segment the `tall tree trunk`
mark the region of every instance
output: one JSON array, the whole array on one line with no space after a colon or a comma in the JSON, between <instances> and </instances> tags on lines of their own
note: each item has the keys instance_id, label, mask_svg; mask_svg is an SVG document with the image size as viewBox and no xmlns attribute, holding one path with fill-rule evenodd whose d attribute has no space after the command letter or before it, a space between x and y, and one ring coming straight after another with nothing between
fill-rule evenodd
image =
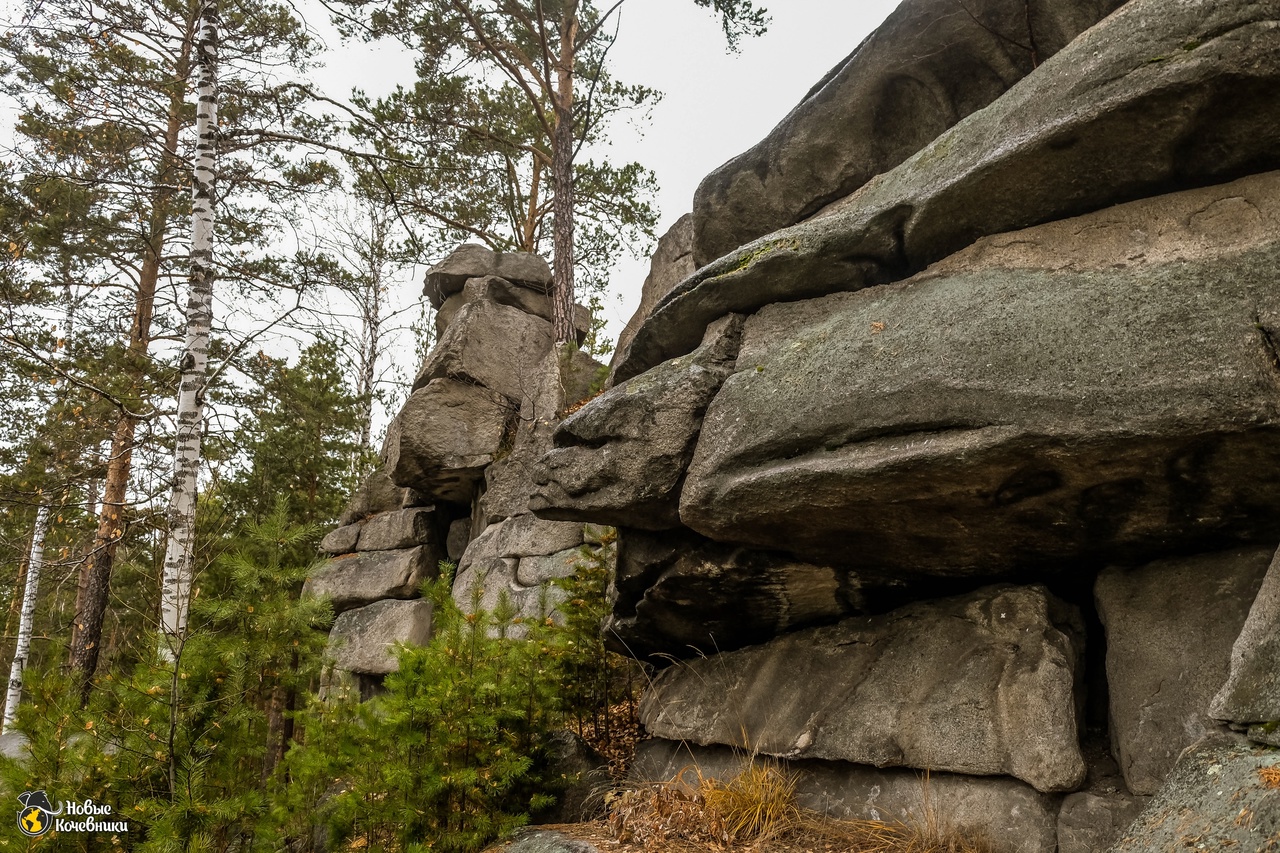
<instances>
[{"instance_id":1,"label":"tall tree trunk","mask_svg":"<svg viewBox=\"0 0 1280 853\"><path fill-rule=\"evenodd\" d=\"M119 414L112 437L102 495L98 527L80 571L68 663L79 684L82 705L87 701L98 662L102 627L109 596L109 587L117 546L123 534L123 519L138 418L123 409ZM139 396L149 350L155 297L167 235L169 211L181 170L177 152L185 102L181 85L189 73L192 32L187 32L175 70L175 89L169 101L163 151L157 167L156 186L148 224L149 239L140 270L128 350L132 390Z\"/></svg>"},{"instance_id":2,"label":"tall tree trunk","mask_svg":"<svg viewBox=\"0 0 1280 853\"><path fill-rule=\"evenodd\" d=\"M35 607L43 561L44 543L49 511L47 506L41 505L38 509L34 525L30 556L27 569L16 645L12 663L5 703L3 719L0 723L0 734L6 732L14 721L21 697L23 685L23 673L29 656Z\"/></svg>"},{"instance_id":3,"label":"tall tree trunk","mask_svg":"<svg viewBox=\"0 0 1280 853\"><path fill-rule=\"evenodd\" d=\"M557 63L557 89L553 101L555 121L552 136L553 227L553 267L552 322L555 341L560 345L576 339L573 327L574 283L573 163L574 147L573 120L575 42L578 35L578 2L567 2L560 28L560 51Z\"/></svg>"},{"instance_id":4,"label":"tall tree trunk","mask_svg":"<svg viewBox=\"0 0 1280 853\"><path fill-rule=\"evenodd\" d=\"M212 312L215 187L218 107L217 70L219 19L217 0L202 0L195 54L197 86L196 135L192 189L192 234L186 344L182 358L177 417L177 440L174 457L174 481L168 513L169 529L162 585L161 621L163 636L161 652L175 657L185 635L193 564L194 528L198 472L201 456L201 428Z\"/></svg>"}]
</instances>

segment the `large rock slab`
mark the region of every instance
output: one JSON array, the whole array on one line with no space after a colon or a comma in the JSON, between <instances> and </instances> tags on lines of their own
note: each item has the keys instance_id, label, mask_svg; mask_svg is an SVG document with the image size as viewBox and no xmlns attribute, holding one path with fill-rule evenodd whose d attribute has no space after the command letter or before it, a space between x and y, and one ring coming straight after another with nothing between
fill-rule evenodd
<instances>
[{"instance_id":1,"label":"large rock slab","mask_svg":"<svg viewBox=\"0 0 1280 853\"><path fill-rule=\"evenodd\" d=\"M430 640L432 621L432 604L424 600L403 601L399 600L386 600L344 612L336 618L330 632L326 655L336 668L343 671L363 674L382 675L395 671L399 666L395 654L397 644L424 645Z\"/></svg>"},{"instance_id":2,"label":"large rock slab","mask_svg":"<svg viewBox=\"0 0 1280 853\"><path fill-rule=\"evenodd\" d=\"M424 282L424 293L430 300L433 308L439 309L449 296L462 290L469 279L495 276L541 293L549 293L553 279L551 271L545 260L535 254L516 252L495 252L479 244L462 244L443 260L428 270Z\"/></svg>"},{"instance_id":3,"label":"large rock slab","mask_svg":"<svg viewBox=\"0 0 1280 853\"><path fill-rule=\"evenodd\" d=\"M980 836L989 841L992 853L1054 853L1056 799L1014 779L932 773L926 776L913 770L887 769L818 760L778 761L780 768L797 776L796 799L801 806L843 820L900 821L910 826L938 825L951 828L962 837ZM752 759L747 754L724 747L706 747L657 739L640 742L631 774L634 780L651 783L678 780L695 787L699 777L727 781L743 771Z\"/></svg>"},{"instance_id":4,"label":"large rock slab","mask_svg":"<svg viewBox=\"0 0 1280 853\"><path fill-rule=\"evenodd\" d=\"M985 236L1099 209L1117 202L1280 167L1280 137L1273 130L1280 119L1280 13L1276 0L1188 0L1172 6L1164 0L1132 0L1069 44L994 103L964 119L898 167L871 180L830 214L768 235L705 266L662 300L615 365L615 377L621 382L666 359L692 351L707 324L728 313L749 313L775 301L801 299L901 279Z\"/></svg>"},{"instance_id":5,"label":"large rock slab","mask_svg":"<svg viewBox=\"0 0 1280 853\"><path fill-rule=\"evenodd\" d=\"M1217 727L1209 713L1210 702L1227 677L1232 645L1239 634L1275 548L1269 548L1232 551L1159 561L1137 568L1110 568L1098 577L1094 595L1106 632L1112 750L1130 792L1137 794L1155 794L1181 751Z\"/></svg>"},{"instance_id":6,"label":"large rock slab","mask_svg":"<svg viewBox=\"0 0 1280 853\"><path fill-rule=\"evenodd\" d=\"M478 503L477 516L484 524L494 524L504 519L529 512L530 500L538 489L534 479L540 471L539 460L552 447L555 428L565 416L565 411L590 397L603 381L604 366L581 350L552 350L546 355L538 372L532 396L523 400L511 450L494 461L485 471L485 490Z\"/></svg>"},{"instance_id":7,"label":"large rock slab","mask_svg":"<svg viewBox=\"0 0 1280 853\"><path fill-rule=\"evenodd\" d=\"M965 116L991 103L1036 66L1121 4L1122 0L1091 0L1029 5L1019 0L977 0L958 7L954 0L906 0L847 58L831 70L760 143L715 170L701 182L694 197L695 256L699 267L752 240L798 222L905 160Z\"/></svg>"},{"instance_id":8,"label":"large rock slab","mask_svg":"<svg viewBox=\"0 0 1280 853\"><path fill-rule=\"evenodd\" d=\"M552 346L551 326L549 322L515 308L488 300L478 300L464 306L428 355L413 385L415 391L433 380L448 379L481 386L503 395L517 404L532 397L538 383L540 366Z\"/></svg>"},{"instance_id":9,"label":"large rock slab","mask_svg":"<svg viewBox=\"0 0 1280 853\"><path fill-rule=\"evenodd\" d=\"M615 354L625 350L640 327L656 305L679 283L697 270L692 251L693 227L692 214L686 214L679 219L660 237L650 261L650 268L642 286L640 303L630 320L619 334Z\"/></svg>"},{"instance_id":10,"label":"large rock slab","mask_svg":"<svg viewBox=\"0 0 1280 853\"><path fill-rule=\"evenodd\" d=\"M981 775L1012 775L1043 791L1070 791L1085 780L1086 769L1078 742L1076 686L1084 633L1079 614L1040 587L996 586L962 596L909 605L883 615L848 619L835 625L796 631L763 645L672 666L659 674L641 702L640 721L651 734L666 739L735 746L753 753L790 758L822 758L884 767L899 766Z\"/></svg>"},{"instance_id":11,"label":"large rock slab","mask_svg":"<svg viewBox=\"0 0 1280 853\"><path fill-rule=\"evenodd\" d=\"M1103 794L1086 791L1066 795L1058 815L1058 853L1102 853L1122 836L1147 803L1148 798L1135 796L1122 792Z\"/></svg>"},{"instance_id":12,"label":"large rock slab","mask_svg":"<svg viewBox=\"0 0 1280 853\"><path fill-rule=\"evenodd\" d=\"M505 396L485 388L449 379L437 379L413 392L388 428L382 455L388 472L394 481L444 501L468 503L485 469L498 456L519 409Z\"/></svg>"},{"instance_id":13,"label":"large rock slab","mask_svg":"<svg viewBox=\"0 0 1280 853\"><path fill-rule=\"evenodd\" d=\"M351 498L339 519L340 526L349 526L373 514L395 510L405 506L417 505L419 497L414 491L395 484L386 468L379 468L363 480Z\"/></svg>"},{"instance_id":14,"label":"large rock slab","mask_svg":"<svg viewBox=\"0 0 1280 853\"><path fill-rule=\"evenodd\" d=\"M1110 853L1165 853L1184 850L1272 852L1280 848L1280 787L1275 780L1280 777L1280 751L1216 736L1195 745L1182 754L1163 788L1133 823L1123 839L1110 849Z\"/></svg>"},{"instance_id":15,"label":"large rock slab","mask_svg":"<svg viewBox=\"0 0 1280 853\"><path fill-rule=\"evenodd\" d=\"M553 436L554 447L542 457L535 481L539 488L528 505L540 517L584 521L654 530L679 527L678 506L679 492L706 408L733 367L741 336L743 318L731 315L708 327L701 347L689 356L671 360L602 394L559 424Z\"/></svg>"},{"instance_id":16,"label":"large rock slab","mask_svg":"<svg viewBox=\"0 0 1280 853\"><path fill-rule=\"evenodd\" d=\"M765 308L747 322L737 367L708 409L681 497L680 520L709 538L789 551L805 559L893 575L972 575L1078 567L1082 560L1132 561L1280 538L1280 311L1280 174L1270 173L1221 186L1174 194L986 240L904 283Z\"/></svg>"},{"instance_id":17,"label":"large rock slab","mask_svg":"<svg viewBox=\"0 0 1280 853\"><path fill-rule=\"evenodd\" d=\"M614 603L604 625L605 645L619 653L663 663L672 658L709 655L767 641L790 630L835 620L864 610L858 578L849 572L798 561L784 554L760 552L709 541L686 532L668 531L652 533L626 529L619 532L617 567L609 594Z\"/></svg>"},{"instance_id":18,"label":"large rock slab","mask_svg":"<svg viewBox=\"0 0 1280 853\"><path fill-rule=\"evenodd\" d=\"M332 559L305 581L303 594L330 599L336 614L385 599L407 599L416 597L423 581L436 576L442 554L436 549L429 546L420 546L409 550L373 552L348 555Z\"/></svg>"},{"instance_id":19,"label":"large rock slab","mask_svg":"<svg viewBox=\"0 0 1280 853\"><path fill-rule=\"evenodd\" d=\"M439 542L439 520L432 507L405 509L371 516L361 526L356 549L363 551L396 550L410 548L420 545Z\"/></svg>"},{"instance_id":20,"label":"large rock slab","mask_svg":"<svg viewBox=\"0 0 1280 853\"><path fill-rule=\"evenodd\" d=\"M486 300L518 309L523 312L552 322L552 299L546 294L495 276L468 279L461 290L449 296L436 311L434 322L439 340L464 306L473 302ZM574 304L573 323L581 342L590 331L591 318L589 310L580 304Z\"/></svg>"},{"instance_id":21,"label":"large rock slab","mask_svg":"<svg viewBox=\"0 0 1280 853\"><path fill-rule=\"evenodd\" d=\"M1227 680L1211 702L1210 713L1214 718L1252 727L1280 721L1280 551L1273 559L1250 609L1243 627L1233 644Z\"/></svg>"}]
</instances>

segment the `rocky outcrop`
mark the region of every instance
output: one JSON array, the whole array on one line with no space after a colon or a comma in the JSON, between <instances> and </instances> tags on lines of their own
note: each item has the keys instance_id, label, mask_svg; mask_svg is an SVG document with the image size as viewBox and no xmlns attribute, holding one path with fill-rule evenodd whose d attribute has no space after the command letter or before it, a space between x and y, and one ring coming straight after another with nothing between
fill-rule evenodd
<instances>
[{"instance_id":1,"label":"rocky outcrop","mask_svg":"<svg viewBox=\"0 0 1280 853\"><path fill-rule=\"evenodd\" d=\"M465 244L456 248L444 259L428 270L424 283L424 294L430 301L433 308L439 309L450 295L461 292L469 280L491 276L501 278L512 284L544 294L549 293L553 279L551 271L545 260L534 254L518 252L495 252L479 244Z\"/></svg>"},{"instance_id":2,"label":"rocky outcrop","mask_svg":"<svg viewBox=\"0 0 1280 853\"><path fill-rule=\"evenodd\" d=\"M331 560L307 579L303 589L305 595L329 598L336 613L367 605L385 599L406 599L416 597L422 582L436 575L438 563L443 554L427 544L410 549L398 551L379 551L345 555Z\"/></svg>"},{"instance_id":3,"label":"rocky outcrop","mask_svg":"<svg viewBox=\"0 0 1280 853\"><path fill-rule=\"evenodd\" d=\"M432 607L430 602L422 600L382 600L358 609L346 611L337 617L330 631L326 657L338 670L363 675L384 675L395 670L397 665L395 654L398 644L425 645L431 636Z\"/></svg>"},{"instance_id":4,"label":"rocky outcrop","mask_svg":"<svg viewBox=\"0 0 1280 853\"><path fill-rule=\"evenodd\" d=\"M1280 752L1221 736L1207 739L1184 752L1158 795L1135 820L1123 839L1110 849L1110 853L1162 853L1175 850L1254 851L1274 851L1280 844L1280 759Z\"/></svg>"},{"instance_id":5,"label":"rocky outcrop","mask_svg":"<svg viewBox=\"0 0 1280 853\"><path fill-rule=\"evenodd\" d=\"M428 355L414 383L415 391L433 380L448 379L489 389L519 404L532 396L538 377L538 369L553 345L550 322L516 308L481 298L466 305L461 309Z\"/></svg>"},{"instance_id":6,"label":"rocky outcrop","mask_svg":"<svg viewBox=\"0 0 1280 853\"><path fill-rule=\"evenodd\" d=\"M1211 716L1247 730L1250 737L1273 746L1280 746L1276 731L1280 726L1280 552L1276 552L1243 626L1233 644L1228 675L1224 684L1211 703L1209 711Z\"/></svg>"},{"instance_id":7,"label":"rocky outcrop","mask_svg":"<svg viewBox=\"0 0 1280 853\"><path fill-rule=\"evenodd\" d=\"M543 456L535 480L539 487L529 507L543 518L591 521L654 530L678 527L679 489L688 466L707 406L733 368L741 338L743 318L731 315L707 327L702 345L689 356L670 360L643 375L610 389L560 424L553 435L554 448Z\"/></svg>"},{"instance_id":8,"label":"rocky outcrop","mask_svg":"<svg viewBox=\"0 0 1280 853\"><path fill-rule=\"evenodd\" d=\"M1095 589L1098 611L1106 631L1112 750L1131 793L1155 794L1182 750L1217 728L1209 713L1210 702L1227 677L1232 644L1238 636L1275 548L1233 551L1157 562L1135 569L1111 568L1100 574Z\"/></svg>"},{"instance_id":9,"label":"rocky outcrop","mask_svg":"<svg viewBox=\"0 0 1280 853\"><path fill-rule=\"evenodd\" d=\"M1121 4L1122 0L1088 0L1028 5L1018 0L976 0L960 5L951 0L909 0L900 4L876 31L825 76L764 140L703 178L695 196L693 216L695 257L699 267L754 239L798 222L906 159L965 116L988 105L1034 68Z\"/></svg>"},{"instance_id":10,"label":"rocky outcrop","mask_svg":"<svg viewBox=\"0 0 1280 853\"><path fill-rule=\"evenodd\" d=\"M437 308L434 322L438 341L442 338L449 327L467 305L478 302L489 302L514 308L524 313L551 322L553 314L550 296L540 290L533 290L494 275L468 278L462 289L452 294ZM589 311L583 305L574 305L573 325L582 339L590 330L591 319ZM522 361L528 354L521 353Z\"/></svg>"},{"instance_id":11,"label":"rocky outcrop","mask_svg":"<svg viewBox=\"0 0 1280 853\"><path fill-rule=\"evenodd\" d=\"M832 626L791 632L764 645L672 666L659 675L644 698L639 717L648 731L661 738L734 746L752 753L790 758L822 758L883 767L901 766L971 774L1014 776L1043 791L1071 790L1085 780L1085 766L1078 745L1076 694L1084 630L1075 611L1038 587L990 587L968 595L907 606L884 615L849 619Z\"/></svg>"},{"instance_id":12,"label":"rocky outcrop","mask_svg":"<svg viewBox=\"0 0 1280 853\"><path fill-rule=\"evenodd\" d=\"M650 262L650 269L642 286L640 302L633 316L619 333L615 353L625 351L636 332L643 324L655 306L680 282L697 271L692 249L693 229L692 214L685 214L660 237Z\"/></svg>"},{"instance_id":13,"label":"rocky outcrop","mask_svg":"<svg viewBox=\"0 0 1280 853\"><path fill-rule=\"evenodd\" d=\"M1280 386L1272 338L1280 329L1280 294L1273 285L1280 258L1280 174L1272 173L1223 186L1162 197L985 241L907 282L809 301L771 305L748 320L737 367L708 409L681 498L681 521L712 539L787 550L804 558L890 574L993 575L1025 567L1070 566L1082 560L1136 560L1209 549L1223 542L1280 539Z\"/></svg>"},{"instance_id":14,"label":"rocky outcrop","mask_svg":"<svg viewBox=\"0 0 1280 853\"><path fill-rule=\"evenodd\" d=\"M620 382L695 348L707 324L729 313L750 313L771 302L809 298L904 278L983 236L1071 216L1131 199L1280 167L1280 138L1271 130L1280 119L1280 13L1274 2L1195 0L1172 6L1162 0L1132 0L1075 40L994 103L963 120L898 167L874 179L823 216L761 238L700 269L663 299L616 363L615 375Z\"/></svg>"}]
</instances>

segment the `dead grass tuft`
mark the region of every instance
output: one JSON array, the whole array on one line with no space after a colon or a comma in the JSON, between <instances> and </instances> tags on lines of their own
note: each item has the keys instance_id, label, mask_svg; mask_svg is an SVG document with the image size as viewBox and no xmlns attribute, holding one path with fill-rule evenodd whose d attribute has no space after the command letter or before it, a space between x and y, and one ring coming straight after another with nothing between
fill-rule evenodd
<instances>
[{"instance_id":1,"label":"dead grass tuft","mask_svg":"<svg viewBox=\"0 0 1280 853\"><path fill-rule=\"evenodd\" d=\"M1258 774L1264 787L1275 789L1280 789L1280 766L1272 766L1268 767L1263 767L1258 769Z\"/></svg>"},{"instance_id":2,"label":"dead grass tuft","mask_svg":"<svg viewBox=\"0 0 1280 853\"><path fill-rule=\"evenodd\" d=\"M699 778L699 789L708 810L722 825L727 838L730 842L748 842L773 838L793 829L801 813L795 801L795 791L798 781L797 774L787 772L770 763L755 763L727 782L703 778Z\"/></svg>"}]
</instances>

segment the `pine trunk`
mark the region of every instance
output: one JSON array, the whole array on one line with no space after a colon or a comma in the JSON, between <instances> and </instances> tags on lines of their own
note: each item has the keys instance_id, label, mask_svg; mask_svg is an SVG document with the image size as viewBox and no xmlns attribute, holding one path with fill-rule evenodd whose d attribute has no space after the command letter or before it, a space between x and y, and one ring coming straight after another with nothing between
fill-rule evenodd
<instances>
[{"instance_id":1,"label":"pine trunk","mask_svg":"<svg viewBox=\"0 0 1280 853\"><path fill-rule=\"evenodd\" d=\"M555 125L552 136L553 230L553 267L552 322L555 341L559 344L576 341L573 325L574 285L573 158L574 153L573 112L575 43L578 35L577 2L567 3L560 29L560 55L557 64L557 89L554 100Z\"/></svg>"},{"instance_id":2,"label":"pine trunk","mask_svg":"<svg viewBox=\"0 0 1280 853\"><path fill-rule=\"evenodd\" d=\"M174 481L168 513L169 527L161 595L162 654L176 655L185 635L192 573L197 477L201 456L201 429L212 310L214 223L218 97L217 86L217 56L219 21L217 0L202 0L195 54L197 86L196 135L192 189L192 234L186 344L182 358L177 417L177 439L174 457Z\"/></svg>"},{"instance_id":3,"label":"pine trunk","mask_svg":"<svg viewBox=\"0 0 1280 853\"><path fill-rule=\"evenodd\" d=\"M48 518L48 508L40 505L35 519L30 556L27 569L16 645L12 663L4 709L3 719L0 723L0 734L7 732L15 719L23 688L23 674L30 651L35 606L43 560L44 543Z\"/></svg>"},{"instance_id":4,"label":"pine trunk","mask_svg":"<svg viewBox=\"0 0 1280 853\"><path fill-rule=\"evenodd\" d=\"M121 410L114 428L103 486L98 527L80 571L69 652L69 667L79 683L82 704L87 702L98 663L101 637L116 549L123 534L123 513L131 471L137 419L128 412ZM166 244L169 209L174 196L173 185L179 181L179 164L176 156L185 103L181 94L175 94L169 102L163 154L157 168L156 187L148 227L149 237L139 276L126 368L130 372L133 391L140 391L151 339L150 335L163 252ZM189 72L191 41L189 36L184 41L175 71L175 79L184 80Z\"/></svg>"}]
</instances>

